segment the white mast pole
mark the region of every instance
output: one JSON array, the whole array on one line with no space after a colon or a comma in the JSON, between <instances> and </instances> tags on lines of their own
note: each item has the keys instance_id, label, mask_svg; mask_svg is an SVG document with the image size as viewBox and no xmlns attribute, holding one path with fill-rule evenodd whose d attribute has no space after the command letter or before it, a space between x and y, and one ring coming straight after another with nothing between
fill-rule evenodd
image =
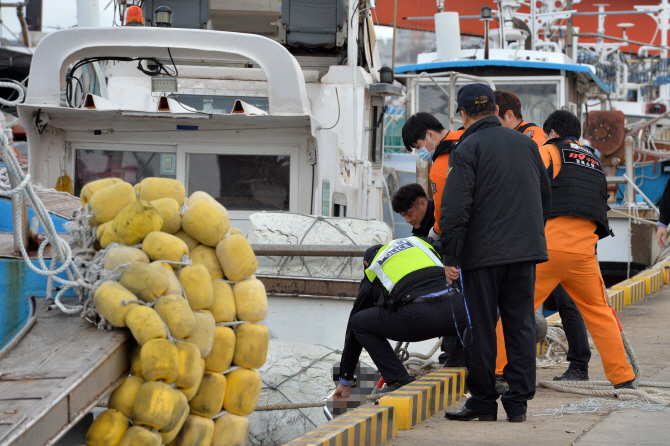
<instances>
[{"instance_id":1,"label":"white mast pole","mask_svg":"<svg viewBox=\"0 0 670 446\"><path fill-rule=\"evenodd\" d=\"M77 0L77 13L78 27L100 27L100 15L99 0Z\"/></svg>"}]
</instances>

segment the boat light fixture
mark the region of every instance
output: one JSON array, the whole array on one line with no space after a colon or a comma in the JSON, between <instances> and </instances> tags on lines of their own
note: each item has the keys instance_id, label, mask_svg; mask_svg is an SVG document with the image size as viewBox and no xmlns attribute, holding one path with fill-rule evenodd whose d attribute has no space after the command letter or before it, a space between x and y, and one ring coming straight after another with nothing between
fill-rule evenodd
<instances>
[{"instance_id":1,"label":"boat light fixture","mask_svg":"<svg viewBox=\"0 0 670 446\"><path fill-rule=\"evenodd\" d=\"M144 26L144 19L142 9L136 5L132 5L127 9L126 13L126 17L125 26Z\"/></svg>"},{"instance_id":2,"label":"boat light fixture","mask_svg":"<svg viewBox=\"0 0 670 446\"><path fill-rule=\"evenodd\" d=\"M492 18L492 8L488 6L483 6L481 9L481 18L484 20L491 20Z\"/></svg>"},{"instance_id":3,"label":"boat light fixture","mask_svg":"<svg viewBox=\"0 0 670 446\"><path fill-rule=\"evenodd\" d=\"M165 6L159 6L154 12L154 22L155 26L162 27L172 27L173 13L169 7Z\"/></svg>"}]
</instances>

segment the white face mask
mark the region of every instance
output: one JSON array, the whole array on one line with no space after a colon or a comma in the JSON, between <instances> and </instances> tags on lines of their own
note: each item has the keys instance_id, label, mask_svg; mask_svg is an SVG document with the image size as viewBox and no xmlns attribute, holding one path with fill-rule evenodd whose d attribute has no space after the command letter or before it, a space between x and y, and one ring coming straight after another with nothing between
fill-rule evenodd
<instances>
[{"instance_id":1,"label":"white face mask","mask_svg":"<svg viewBox=\"0 0 670 446\"><path fill-rule=\"evenodd\" d=\"M419 149L418 149L417 153L422 160L426 161L432 161L433 157L433 153L428 151L425 145L424 146Z\"/></svg>"}]
</instances>

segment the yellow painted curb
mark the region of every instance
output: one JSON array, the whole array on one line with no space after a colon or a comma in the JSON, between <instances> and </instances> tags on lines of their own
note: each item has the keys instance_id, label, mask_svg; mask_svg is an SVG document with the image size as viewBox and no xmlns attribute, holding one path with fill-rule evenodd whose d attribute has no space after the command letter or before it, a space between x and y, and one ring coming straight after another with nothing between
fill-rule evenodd
<instances>
[{"instance_id":1,"label":"yellow painted curb","mask_svg":"<svg viewBox=\"0 0 670 446\"><path fill-rule=\"evenodd\" d=\"M663 271L655 270L646 270L634 276L633 279L644 280L646 287L646 294L651 294L656 292L662 288L664 283L664 275Z\"/></svg>"},{"instance_id":2,"label":"yellow painted curb","mask_svg":"<svg viewBox=\"0 0 670 446\"><path fill-rule=\"evenodd\" d=\"M615 285L610 288L624 290L625 294L625 300L624 304L627 306L637 302L643 299L646 292L646 285L643 280L633 279L629 279Z\"/></svg>"},{"instance_id":3,"label":"yellow painted curb","mask_svg":"<svg viewBox=\"0 0 670 446\"><path fill-rule=\"evenodd\" d=\"M397 436L398 428L398 420L394 407L379 405L381 406L364 406L348 411L329 422L312 431L308 432L285 444L285 446L373 446L382 444Z\"/></svg>"},{"instance_id":4,"label":"yellow painted curb","mask_svg":"<svg viewBox=\"0 0 670 446\"><path fill-rule=\"evenodd\" d=\"M409 429L428 418L440 410L454 403L463 395L465 386L465 369L440 369L379 399L381 405L393 406L396 410L398 418L398 429L403 430Z\"/></svg>"},{"instance_id":5,"label":"yellow painted curb","mask_svg":"<svg viewBox=\"0 0 670 446\"><path fill-rule=\"evenodd\" d=\"M622 311L625 305L625 290L621 289L607 289L607 294L609 297L616 312Z\"/></svg>"},{"instance_id":6,"label":"yellow painted curb","mask_svg":"<svg viewBox=\"0 0 670 446\"><path fill-rule=\"evenodd\" d=\"M656 265L651 269L655 270L659 270L663 271L664 284L665 283L666 284L670 283L670 261L665 261Z\"/></svg>"}]
</instances>

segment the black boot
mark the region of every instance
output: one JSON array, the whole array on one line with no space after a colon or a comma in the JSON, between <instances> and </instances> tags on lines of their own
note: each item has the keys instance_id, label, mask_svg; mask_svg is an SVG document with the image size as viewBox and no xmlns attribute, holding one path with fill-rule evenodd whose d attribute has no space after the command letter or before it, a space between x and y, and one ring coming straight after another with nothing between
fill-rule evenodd
<instances>
[{"instance_id":1,"label":"black boot","mask_svg":"<svg viewBox=\"0 0 670 446\"><path fill-rule=\"evenodd\" d=\"M569 367L563 375L553 377L553 381L589 381L588 370L576 369L575 367L574 369Z\"/></svg>"},{"instance_id":2,"label":"black boot","mask_svg":"<svg viewBox=\"0 0 670 446\"><path fill-rule=\"evenodd\" d=\"M401 378L394 382L389 384L384 388L375 393L387 393L392 392L399 389L405 385L415 381L415 378L409 375L405 377Z\"/></svg>"},{"instance_id":3,"label":"black boot","mask_svg":"<svg viewBox=\"0 0 670 446\"><path fill-rule=\"evenodd\" d=\"M507 391L508 387L504 379L503 375L497 375L496 373L495 378L495 389L499 395L502 395Z\"/></svg>"},{"instance_id":4,"label":"black boot","mask_svg":"<svg viewBox=\"0 0 670 446\"><path fill-rule=\"evenodd\" d=\"M627 381L614 385L614 389L636 389L637 387L633 385L634 380L629 380L631 381Z\"/></svg>"},{"instance_id":5,"label":"black boot","mask_svg":"<svg viewBox=\"0 0 670 446\"><path fill-rule=\"evenodd\" d=\"M446 412L444 417L451 420L460 421L469 421L474 419L478 419L480 421L497 421L497 414L485 414L481 413L471 410L464 406L460 411L456 412Z\"/></svg>"}]
</instances>

